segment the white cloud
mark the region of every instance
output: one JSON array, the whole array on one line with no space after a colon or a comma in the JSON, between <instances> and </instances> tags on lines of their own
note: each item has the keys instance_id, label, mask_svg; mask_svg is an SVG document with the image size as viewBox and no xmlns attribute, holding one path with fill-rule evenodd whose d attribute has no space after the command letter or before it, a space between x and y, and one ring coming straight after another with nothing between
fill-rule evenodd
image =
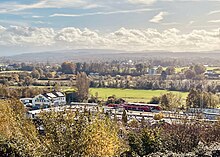
<instances>
[{"instance_id":1,"label":"white cloud","mask_svg":"<svg viewBox=\"0 0 220 157\"><path fill-rule=\"evenodd\" d=\"M137 9L133 10L122 10L118 11L106 12L96 12L92 13L76 14L58 14L58 13L50 15L50 17L79 17L88 16L101 15L105 15L118 14L133 13L137 13L150 11L153 9Z\"/></svg>"},{"instance_id":2,"label":"white cloud","mask_svg":"<svg viewBox=\"0 0 220 157\"><path fill-rule=\"evenodd\" d=\"M149 5L154 3L158 0L129 0L127 1L133 4L140 4Z\"/></svg>"},{"instance_id":3,"label":"white cloud","mask_svg":"<svg viewBox=\"0 0 220 157\"><path fill-rule=\"evenodd\" d=\"M194 24L196 22L194 21L190 21L189 24L190 25Z\"/></svg>"},{"instance_id":4,"label":"white cloud","mask_svg":"<svg viewBox=\"0 0 220 157\"><path fill-rule=\"evenodd\" d=\"M36 15L32 16L32 18L42 18L44 16L39 16Z\"/></svg>"},{"instance_id":5,"label":"white cloud","mask_svg":"<svg viewBox=\"0 0 220 157\"><path fill-rule=\"evenodd\" d=\"M175 22L171 22L167 23L163 23L161 24L165 26L174 25L179 25L181 23Z\"/></svg>"},{"instance_id":6,"label":"white cloud","mask_svg":"<svg viewBox=\"0 0 220 157\"><path fill-rule=\"evenodd\" d=\"M2 46L15 47L23 47L25 51L25 49L32 49L32 51L42 50L61 49L89 49L93 48L98 49L115 49L140 51L145 50L156 50L179 51L202 51L215 50L220 49L220 45L219 32L217 29L212 31L200 30L193 30L192 32L185 34L179 30L175 28L169 29L163 31L159 31L156 29L152 29L150 28L141 30L137 29L131 29L121 28L116 31L108 33L102 33L98 31L94 31L87 28L83 29L79 29L74 27L69 27L57 30L55 30L52 28L37 28L22 26L11 26L7 28L0 26L0 50Z\"/></svg>"},{"instance_id":7,"label":"white cloud","mask_svg":"<svg viewBox=\"0 0 220 157\"><path fill-rule=\"evenodd\" d=\"M220 20L209 20L211 21L207 21L210 23L220 23Z\"/></svg>"},{"instance_id":8,"label":"white cloud","mask_svg":"<svg viewBox=\"0 0 220 157\"><path fill-rule=\"evenodd\" d=\"M38 2L29 4L22 4L14 2L6 2L0 3L1 4L0 13L10 13L27 10L29 9L33 9L50 8L79 8L83 9L83 8L87 9L92 8L99 7L99 5L95 3L90 3L85 0L38 0Z\"/></svg>"},{"instance_id":9,"label":"white cloud","mask_svg":"<svg viewBox=\"0 0 220 157\"><path fill-rule=\"evenodd\" d=\"M149 21L149 22L156 23L160 23L164 18L164 16L168 15L168 12L161 12L155 16L150 20Z\"/></svg>"},{"instance_id":10,"label":"white cloud","mask_svg":"<svg viewBox=\"0 0 220 157\"><path fill-rule=\"evenodd\" d=\"M0 33L4 32L6 29L6 28L0 25Z\"/></svg>"},{"instance_id":11,"label":"white cloud","mask_svg":"<svg viewBox=\"0 0 220 157\"><path fill-rule=\"evenodd\" d=\"M220 10L213 10L215 11L211 11L207 14L210 15L211 15L220 13Z\"/></svg>"}]
</instances>

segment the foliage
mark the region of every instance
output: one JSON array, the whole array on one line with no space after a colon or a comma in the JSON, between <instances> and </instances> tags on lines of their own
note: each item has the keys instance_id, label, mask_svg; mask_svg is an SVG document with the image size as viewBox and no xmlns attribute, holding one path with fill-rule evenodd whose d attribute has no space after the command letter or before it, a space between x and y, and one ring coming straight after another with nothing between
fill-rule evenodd
<instances>
[{"instance_id":1,"label":"foliage","mask_svg":"<svg viewBox=\"0 0 220 157\"><path fill-rule=\"evenodd\" d=\"M170 110L177 109L180 105L181 107L181 96L176 94L174 94L170 92L171 93L163 94L160 99L161 107L166 110Z\"/></svg>"},{"instance_id":2,"label":"foliage","mask_svg":"<svg viewBox=\"0 0 220 157\"><path fill-rule=\"evenodd\" d=\"M51 111L53 112L45 112L40 115L40 119L42 120L42 125L44 129L45 133L45 137L43 136L42 135L41 140L46 147L45 152L47 154L51 156L78 156L84 151L83 147L84 143L81 138L83 133L84 128L86 124L83 118L80 118L79 121L75 121L75 115L74 113L69 111L59 112Z\"/></svg>"},{"instance_id":3,"label":"foliage","mask_svg":"<svg viewBox=\"0 0 220 157\"><path fill-rule=\"evenodd\" d=\"M124 152L128 155L133 156L144 156L150 153L160 150L167 150L175 152L188 152L193 150L198 146L199 140L205 144L210 144L213 142L218 142L220 139L220 121L213 123L190 121L183 119L179 122L170 124L162 123L146 127L142 120L141 124L136 120L131 120L125 128L122 124L120 129L127 128L126 134L122 137L120 137L118 124L110 119L102 113L95 114L89 111L79 112L80 111L73 112L67 109L64 109L59 112L52 110L49 112L43 112L39 115L39 119L33 124L31 120L25 118L25 110L22 104L18 101L12 99L10 100L1 100L0 105L0 150L1 156L45 156L45 154L48 156L92 156L100 157L105 156L118 156ZM43 132L38 132L37 128L43 128ZM127 149L126 141L129 146L129 151L125 152Z\"/></svg>"},{"instance_id":4,"label":"foliage","mask_svg":"<svg viewBox=\"0 0 220 157\"><path fill-rule=\"evenodd\" d=\"M188 79L193 79L196 75L194 71L190 69L188 69L184 71L185 77Z\"/></svg>"},{"instance_id":5,"label":"foliage","mask_svg":"<svg viewBox=\"0 0 220 157\"><path fill-rule=\"evenodd\" d=\"M129 132L128 137L128 142L130 147L130 151L133 157L134 156L144 156L153 152L156 152L160 147L160 130L156 128L155 129L149 128L144 128L139 131L140 132L131 131Z\"/></svg>"},{"instance_id":6,"label":"foliage","mask_svg":"<svg viewBox=\"0 0 220 157\"><path fill-rule=\"evenodd\" d=\"M82 72L80 74L79 72L76 76L76 85L78 97L79 102L80 101L87 100L89 95L89 87L90 81L86 74L87 73Z\"/></svg>"},{"instance_id":7,"label":"foliage","mask_svg":"<svg viewBox=\"0 0 220 157\"><path fill-rule=\"evenodd\" d=\"M75 64L70 62L65 62L63 63L62 63L61 67L61 71L66 74L74 74L75 72Z\"/></svg>"},{"instance_id":8,"label":"foliage","mask_svg":"<svg viewBox=\"0 0 220 157\"><path fill-rule=\"evenodd\" d=\"M101 118L95 117L97 118L93 119L92 123L86 127L85 131L84 140L86 144L85 151L85 155L88 156L94 156L98 157L109 156L115 156L119 154L120 154L123 149L124 148L120 148L123 146L122 142L118 137L118 128L113 124L109 118L105 118L105 120L99 119Z\"/></svg>"},{"instance_id":9,"label":"foliage","mask_svg":"<svg viewBox=\"0 0 220 157\"><path fill-rule=\"evenodd\" d=\"M154 115L154 120L160 120L164 118L163 112L162 114L161 112L159 113Z\"/></svg>"},{"instance_id":10,"label":"foliage","mask_svg":"<svg viewBox=\"0 0 220 157\"><path fill-rule=\"evenodd\" d=\"M219 100L219 96L217 96L217 95L210 92L204 92L200 90L192 89L189 93L187 98L186 100L186 104L188 108L213 108L218 107L216 106L220 103Z\"/></svg>"},{"instance_id":11,"label":"foliage","mask_svg":"<svg viewBox=\"0 0 220 157\"><path fill-rule=\"evenodd\" d=\"M17 98L29 97L33 97L39 94L44 93L49 91L50 90L46 89L31 87L27 87L15 88L11 88L4 85L0 85L0 97L5 98L15 98L19 99Z\"/></svg>"},{"instance_id":12,"label":"foliage","mask_svg":"<svg viewBox=\"0 0 220 157\"><path fill-rule=\"evenodd\" d=\"M2 101L0 107L0 152L4 152L5 156L8 154L16 154L16 156L45 156L45 154L48 156L101 156L115 156L122 153L126 147L122 139L118 136L119 130L115 123L110 120L103 114L93 115L86 111L83 113L77 112L75 113L69 110L64 110L59 112L51 110L50 112L42 112L39 117L38 121L36 121L35 125L25 117L23 106L18 101L13 100L9 101ZM37 128L43 128L43 132L39 135Z\"/></svg>"},{"instance_id":13,"label":"foliage","mask_svg":"<svg viewBox=\"0 0 220 157\"><path fill-rule=\"evenodd\" d=\"M166 70L167 75L171 75L175 74L175 67L169 66L171 67L167 67Z\"/></svg>"},{"instance_id":14,"label":"foliage","mask_svg":"<svg viewBox=\"0 0 220 157\"><path fill-rule=\"evenodd\" d=\"M114 95L110 96L109 96L106 102L107 106L109 104L120 104L125 103L125 100L121 98L116 98L116 96Z\"/></svg>"},{"instance_id":15,"label":"foliage","mask_svg":"<svg viewBox=\"0 0 220 157\"><path fill-rule=\"evenodd\" d=\"M154 96L153 96L149 102L149 104L159 104L160 102L160 97Z\"/></svg>"},{"instance_id":16,"label":"foliage","mask_svg":"<svg viewBox=\"0 0 220 157\"><path fill-rule=\"evenodd\" d=\"M206 70L206 67L202 65L197 64L194 66L190 68L193 69L197 75L203 74Z\"/></svg>"},{"instance_id":17,"label":"foliage","mask_svg":"<svg viewBox=\"0 0 220 157\"><path fill-rule=\"evenodd\" d=\"M128 119L127 115L126 110L123 110L122 118L122 122L125 126L127 124L128 120Z\"/></svg>"},{"instance_id":18,"label":"foliage","mask_svg":"<svg viewBox=\"0 0 220 157\"><path fill-rule=\"evenodd\" d=\"M12 154L16 154L19 156L38 156L42 155L40 151L41 144L39 139L38 138L38 134L36 129L32 122L27 119L25 117L23 105L19 102L15 100L10 100L6 101L1 101L0 104L0 111L1 109L0 116L0 135L4 140L5 144L4 145L6 149L6 150L10 149Z\"/></svg>"},{"instance_id":19,"label":"foliage","mask_svg":"<svg viewBox=\"0 0 220 157\"><path fill-rule=\"evenodd\" d=\"M78 113L77 115L70 111L66 111L62 112L55 112L45 113L40 117L43 121L43 125L45 128L46 138L43 137L44 142L47 147L47 154L51 154L51 156L95 156L99 157L104 156L113 156L118 154L121 150L121 146L123 145L122 140L118 136L118 129L112 121L103 115L98 114L93 119L90 114L84 113Z\"/></svg>"},{"instance_id":20,"label":"foliage","mask_svg":"<svg viewBox=\"0 0 220 157\"><path fill-rule=\"evenodd\" d=\"M139 123L137 119L134 118L128 122L128 126L132 128L138 128L139 127Z\"/></svg>"},{"instance_id":21,"label":"foliage","mask_svg":"<svg viewBox=\"0 0 220 157\"><path fill-rule=\"evenodd\" d=\"M193 150L198 144L200 140L200 132L201 128L199 124L187 123L186 121L182 121L182 123L180 124L165 125L161 134L162 141L163 145L163 147L165 150L169 150L175 152L188 152Z\"/></svg>"}]
</instances>

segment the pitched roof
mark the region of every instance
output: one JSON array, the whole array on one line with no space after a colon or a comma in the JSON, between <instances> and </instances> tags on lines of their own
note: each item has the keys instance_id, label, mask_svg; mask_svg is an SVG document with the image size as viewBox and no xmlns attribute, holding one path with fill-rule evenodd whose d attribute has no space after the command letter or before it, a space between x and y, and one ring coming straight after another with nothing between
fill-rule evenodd
<instances>
[{"instance_id":1,"label":"pitched roof","mask_svg":"<svg viewBox=\"0 0 220 157\"><path fill-rule=\"evenodd\" d=\"M64 97L64 94L60 92L53 92L52 94L56 95L58 97Z\"/></svg>"},{"instance_id":2,"label":"pitched roof","mask_svg":"<svg viewBox=\"0 0 220 157\"><path fill-rule=\"evenodd\" d=\"M60 92L53 92L51 93L46 93L42 94L43 96L49 99L60 97L64 97L64 94Z\"/></svg>"}]
</instances>

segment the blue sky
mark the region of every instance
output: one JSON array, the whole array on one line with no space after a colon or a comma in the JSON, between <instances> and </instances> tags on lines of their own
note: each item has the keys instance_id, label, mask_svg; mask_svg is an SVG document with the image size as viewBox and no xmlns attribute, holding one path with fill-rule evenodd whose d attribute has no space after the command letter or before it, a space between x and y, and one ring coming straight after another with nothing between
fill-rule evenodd
<instances>
[{"instance_id":1,"label":"blue sky","mask_svg":"<svg viewBox=\"0 0 220 157\"><path fill-rule=\"evenodd\" d=\"M220 37L219 33L220 23L220 1L197 0L195 1L171 0L92 0L0 0L0 49L2 53L0 55L17 53L52 50L89 48L135 50L139 51L148 50L186 51L195 51L220 50Z\"/></svg>"}]
</instances>

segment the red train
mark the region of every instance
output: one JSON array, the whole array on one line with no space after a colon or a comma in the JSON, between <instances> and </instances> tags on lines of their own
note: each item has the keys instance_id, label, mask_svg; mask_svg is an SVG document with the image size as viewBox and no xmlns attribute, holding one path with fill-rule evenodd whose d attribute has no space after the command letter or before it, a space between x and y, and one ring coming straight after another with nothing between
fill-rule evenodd
<instances>
[{"instance_id":1,"label":"red train","mask_svg":"<svg viewBox=\"0 0 220 157\"><path fill-rule=\"evenodd\" d=\"M140 111L149 112L157 112L161 110L160 106L159 106L155 104L151 104L135 103L127 103L123 104L110 104L106 105L109 107L118 108L124 108L126 110Z\"/></svg>"}]
</instances>

